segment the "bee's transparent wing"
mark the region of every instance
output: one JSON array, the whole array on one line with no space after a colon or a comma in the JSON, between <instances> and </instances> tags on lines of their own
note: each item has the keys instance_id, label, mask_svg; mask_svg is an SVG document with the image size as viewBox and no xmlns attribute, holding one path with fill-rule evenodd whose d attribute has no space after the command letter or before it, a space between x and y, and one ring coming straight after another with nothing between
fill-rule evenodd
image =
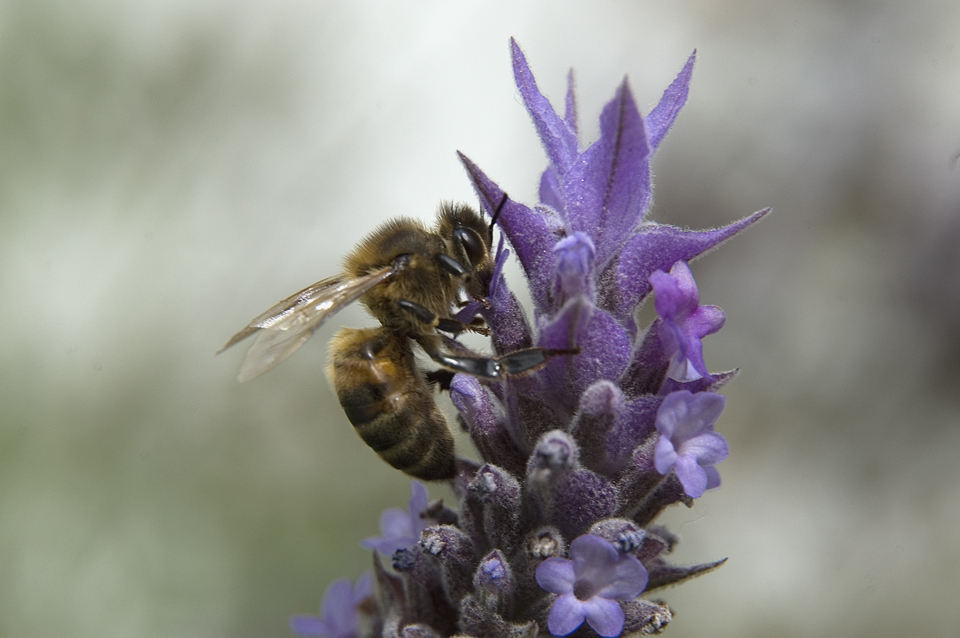
<instances>
[{"instance_id":1,"label":"bee's transparent wing","mask_svg":"<svg viewBox=\"0 0 960 638\"><path fill-rule=\"evenodd\" d=\"M272 325L286 314L294 312L297 306L307 304L316 299L327 290L341 282L342 277L336 276L315 283L277 303L250 321L246 327L231 337L229 341L217 352L217 355L261 329Z\"/></svg>"},{"instance_id":2,"label":"bee's transparent wing","mask_svg":"<svg viewBox=\"0 0 960 638\"><path fill-rule=\"evenodd\" d=\"M231 338L220 352L255 333L257 337L247 353L237 377L240 382L252 379L269 370L287 358L309 339L316 330L340 309L355 301L372 288L390 277L396 272L392 265L356 279L331 278L320 281L283 300L252 320L246 327Z\"/></svg>"}]
</instances>

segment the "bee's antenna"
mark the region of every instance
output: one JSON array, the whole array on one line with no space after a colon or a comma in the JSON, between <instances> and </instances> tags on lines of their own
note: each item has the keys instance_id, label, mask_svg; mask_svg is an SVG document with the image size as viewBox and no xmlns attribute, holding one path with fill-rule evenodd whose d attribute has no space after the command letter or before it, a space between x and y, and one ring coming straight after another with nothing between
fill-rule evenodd
<instances>
[{"instance_id":1,"label":"bee's antenna","mask_svg":"<svg viewBox=\"0 0 960 638\"><path fill-rule=\"evenodd\" d=\"M508 199L508 196L506 192L504 192L501 199L496 208L492 216L491 223L490 222L489 233L492 242L494 227Z\"/></svg>"}]
</instances>

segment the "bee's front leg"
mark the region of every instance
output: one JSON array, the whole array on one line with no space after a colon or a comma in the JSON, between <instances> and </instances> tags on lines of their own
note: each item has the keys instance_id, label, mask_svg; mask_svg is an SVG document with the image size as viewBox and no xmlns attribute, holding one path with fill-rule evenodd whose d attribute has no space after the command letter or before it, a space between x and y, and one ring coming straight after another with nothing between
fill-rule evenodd
<instances>
[{"instance_id":1,"label":"bee's front leg","mask_svg":"<svg viewBox=\"0 0 960 638\"><path fill-rule=\"evenodd\" d=\"M402 299L397 302L399 308L412 315L424 325L449 334L457 335L465 331L475 332L489 337L490 332L482 318L478 317L467 323L461 321L453 317L440 317L422 305Z\"/></svg>"}]
</instances>

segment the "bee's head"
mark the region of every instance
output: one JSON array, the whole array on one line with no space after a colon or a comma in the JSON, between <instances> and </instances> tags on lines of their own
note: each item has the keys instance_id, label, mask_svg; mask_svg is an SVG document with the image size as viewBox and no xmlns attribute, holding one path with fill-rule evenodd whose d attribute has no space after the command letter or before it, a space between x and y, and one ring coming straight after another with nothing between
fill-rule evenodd
<instances>
[{"instance_id":1,"label":"bee's head","mask_svg":"<svg viewBox=\"0 0 960 638\"><path fill-rule=\"evenodd\" d=\"M438 215L438 233L448 243L449 255L473 272L487 267L491 260L492 244L488 227L481 216L471 207L461 204L442 203Z\"/></svg>"}]
</instances>

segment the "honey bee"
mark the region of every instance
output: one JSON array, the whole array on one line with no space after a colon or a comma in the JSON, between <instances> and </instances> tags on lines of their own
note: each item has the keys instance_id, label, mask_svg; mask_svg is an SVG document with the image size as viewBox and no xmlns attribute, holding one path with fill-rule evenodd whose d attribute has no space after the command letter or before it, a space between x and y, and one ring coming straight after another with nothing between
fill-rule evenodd
<instances>
[{"instance_id":1,"label":"honey bee","mask_svg":"<svg viewBox=\"0 0 960 638\"><path fill-rule=\"evenodd\" d=\"M493 381L539 369L553 356L575 353L571 350L528 348L496 357L477 356L440 332L455 336L465 331L488 333L480 317L465 323L452 315L463 293L485 305L494 271L491 230L508 197L504 194L488 227L478 212L466 205L441 203L433 230L414 219L398 218L387 222L363 239L345 259L342 274L315 283L276 304L258 316L227 342L220 352L257 333L237 376L241 382L257 377L286 359L341 308L359 300L381 325L373 328L343 328L332 338L327 373L346 415L364 441L390 465L414 477L426 480L451 479L457 474L454 441L445 418L436 403L428 376L417 366L414 343L445 372L436 379L458 372Z\"/></svg>"}]
</instances>

